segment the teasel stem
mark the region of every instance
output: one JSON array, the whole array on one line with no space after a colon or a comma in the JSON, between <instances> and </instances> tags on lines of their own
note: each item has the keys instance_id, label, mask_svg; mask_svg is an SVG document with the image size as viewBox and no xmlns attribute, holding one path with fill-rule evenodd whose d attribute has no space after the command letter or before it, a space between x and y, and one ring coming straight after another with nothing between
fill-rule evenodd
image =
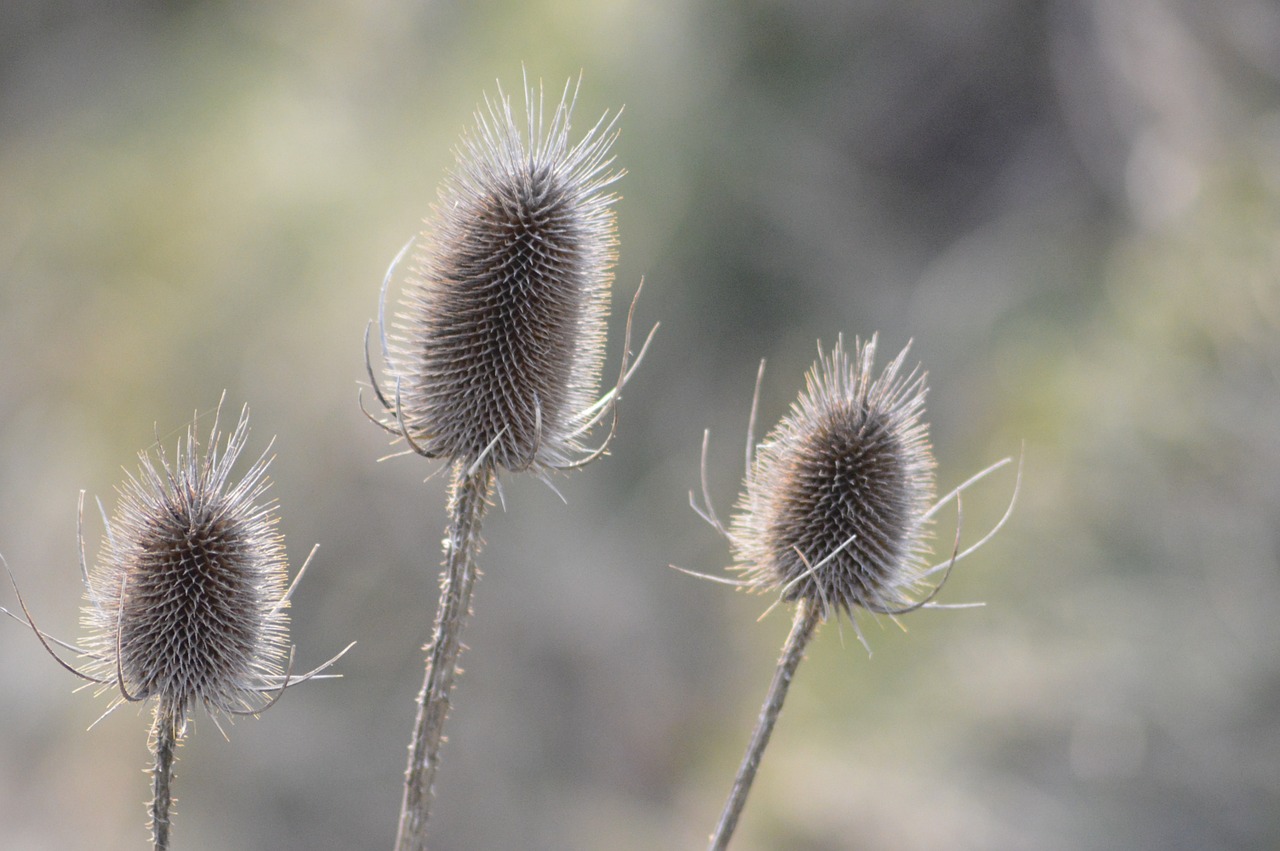
<instances>
[{"instance_id":1,"label":"teasel stem","mask_svg":"<svg viewBox=\"0 0 1280 851\"><path fill-rule=\"evenodd\" d=\"M435 776L439 766L444 724L450 707L451 692L456 678L462 625L470 610L470 599L478 571L475 561L481 542L481 523L494 477L493 467L486 458L477 463L460 460L454 463L450 503L451 519L447 537L443 579L433 635L427 660L424 684L418 700L419 707L409 758L396 847L396 851L425 851L427 826Z\"/></svg>"},{"instance_id":2,"label":"teasel stem","mask_svg":"<svg viewBox=\"0 0 1280 851\"><path fill-rule=\"evenodd\" d=\"M168 851L170 844L170 810L172 799L171 785L173 774L174 755L178 742L178 730L181 720L171 703L163 700L157 707L152 733L154 742L153 799L151 803L151 817L155 851Z\"/></svg>"},{"instance_id":3,"label":"teasel stem","mask_svg":"<svg viewBox=\"0 0 1280 851\"><path fill-rule=\"evenodd\" d=\"M822 616L822 608L819 602L805 599L798 606L791 631L784 645L775 673L746 751L709 847L713 851L726 849L743 810L765 749L781 711L793 677Z\"/></svg>"}]
</instances>

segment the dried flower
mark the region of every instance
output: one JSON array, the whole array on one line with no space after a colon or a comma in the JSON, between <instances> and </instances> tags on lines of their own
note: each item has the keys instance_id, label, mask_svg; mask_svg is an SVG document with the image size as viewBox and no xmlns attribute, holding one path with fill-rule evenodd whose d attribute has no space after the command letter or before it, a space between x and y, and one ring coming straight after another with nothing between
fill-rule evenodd
<instances>
[{"instance_id":1,"label":"dried flower","mask_svg":"<svg viewBox=\"0 0 1280 851\"><path fill-rule=\"evenodd\" d=\"M118 490L119 502L90 581L82 620L91 633L87 645L97 661L90 670L119 687L120 699L157 697L180 717L196 702L211 711L240 712L261 708L263 690L280 684L287 655L287 562L274 502L261 500L270 483L265 471L271 458L262 454L237 484L229 478L248 436L247 409L219 453L216 419L207 449L202 450L193 424L171 462L162 454L141 453L139 475L130 475Z\"/></svg>"},{"instance_id":2,"label":"dried flower","mask_svg":"<svg viewBox=\"0 0 1280 851\"><path fill-rule=\"evenodd\" d=\"M857 340L851 362L839 338L829 357L822 354L806 376L806 390L759 447L752 446L759 378L748 433L746 483L729 528L720 523L711 504L706 478L707 437L703 446L703 507L690 496L694 509L727 538L746 579L723 582L778 593L778 601L797 602L792 629L786 640L761 712L709 846L714 851L725 849L734 832L793 678L819 623L840 611L851 617L855 607L892 616L930 605L941 584L914 602L907 593L927 575L950 567L988 541L1010 516L1013 500L997 525L977 543L960 553L958 520L955 547L949 561L926 570L926 531L934 512L954 498L958 507L962 490L1009 462L1007 458L987 468L935 503L932 454L923 413L926 375L918 368L903 374L906 348L875 378L872 373L877 337L864 343Z\"/></svg>"},{"instance_id":3,"label":"dried flower","mask_svg":"<svg viewBox=\"0 0 1280 851\"><path fill-rule=\"evenodd\" d=\"M630 314L616 386L597 399L616 246L615 195L605 190L623 173L610 170L617 121L606 113L578 142L570 144L570 120L578 89L569 83L547 122L542 91L524 84L525 117L519 122L502 90L476 114L476 127L463 140L454 169L444 183L390 338L380 310L382 354L394 392L383 391L366 349L366 369L382 411L371 419L422 456L450 461L453 477L444 577L410 751L397 845L400 851L423 850L465 616L469 613L482 518L499 471L529 471L546 480L550 471L582 467L605 452L616 430L619 395L629 375ZM609 433L593 451L584 448L583 437L611 414ZM397 256L383 283L383 299L399 260Z\"/></svg>"},{"instance_id":4,"label":"dried flower","mask_svg":"<svg viewBox=\"0 0 1280 851\"><path fill-rule=\"evenodd\" d=\"M882 613L909 604L904 593L922 578L927 513L934 496L934 462L922 413L926 391L925 374L917 368L904 374L905 348L876 378L871 375L877 338L865 342L856 341L852 363L839 339L829 356L822 355L806 376L806 390L760 446L729 531L735 556L757 588L782 590L783 600L811 600L820 603L824 616L858 607Z\"/></svg>"},{"instance_id":5,"label":"dried flower","mask_svg":"<svg viewBox=\"0 0 1280 851\"><path fill-rule=\"evenodd\" d=\"M123 703L156 698L150 744L154 757L150 819L156 851L169 848L174 754L184 735L189 709L203 704L217 724L217 715L255 715L272 705L288 687L318 675L348 651L351 645L320 667L299 677L292 676L292 650L287 645L288 601L310 558L287 588L287 560L273 500L264 501L270 457L264 452L237 483L230 476L249 434L246 408L220 453L217 415L206 448L202 450L193 423L171 461L163 454L140 453L140 471L118 488L119 504L113 520L107 522L104 544L92 573L86 568L81 534L81 566L87 600L81 616L89 635L84 647L55 642L91 660L83 672L59 658L18 595L25 621L50 655L71 672L117 694L104 716Z\"/></svg>"},{"instance_id":6,"label":"dried flower","mask_svg":"<svg viewBox=\"0 0 1280 851\"><path fill-rule=\"evenodd\" d=\"M476 115L476 128L462 140L455 169L445 180L389 345L390 370L396 385L395 400L382 398L389 412L394 408L393 432L406 435L421 454L454 460L488 458L498 468L541 471L566 466L581 449L579 438L597 417L592 405L600 379L613 263L616 257L615 195L604 190L623 174L609 170L616 117L603 116L577 143L569 144L570 118L577 91L567 86L562 99L544 125L542 92L524 88L526 118L519 124L503 91Z\"/></svg>"}]
</instances>

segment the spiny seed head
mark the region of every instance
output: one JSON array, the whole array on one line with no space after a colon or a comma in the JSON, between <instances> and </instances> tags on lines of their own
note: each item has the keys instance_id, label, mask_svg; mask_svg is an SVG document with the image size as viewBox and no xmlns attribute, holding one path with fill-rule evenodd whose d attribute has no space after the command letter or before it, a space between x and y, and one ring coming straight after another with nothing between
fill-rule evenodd
<instances>
[{"instance_id":1,"label":"spiny seed head","mask_svg":"<svg viewBox=\"0 0 1280 851\"><path fill-rule=\"evenodd\" d=\"M602 364L612 270L616 257L615 195L604 191L621 174L609 170L616 118L603 117L578 143L570 144L570 114L577 91L568 87L548 122L544 123L542 92L525 88L525 117L519 122L502 90L475 115L476 126L463 140L456 166L443 185L391 341L391 369L397 384L399 420L422 452L433 457L473 460L481 457L506 470L544 469L563 465L579 448L580 417L596 395Z\"/></svg>"},{"instance_id":2,"label":"spiny seed head","mask_svg":"<svg viewBox=\"0 0 1280 851\"><path fill-rule=\"evenodd\" d=\"M193 424L171 462L163 453L140 453L140 471L118 487L119 501L88 585L88 604L82 609L97 676L136 700L154 696L180 719L195 702L209 709L238 712L260 708L263 688L279 681L287 644L286 557L273 502L261 500L270 483L265 474L270 458L263 454L237 483L231 480L232 469L248 438L247 409L220 452L216 417L207 449L201 447Z\"/></svg>"},{"instance_id":3,"label":"spiny seed head","mask_svg":"<svg viewBox=\"0 0 1280 851\"><path fill-rule=\"evenodd\" d=\"M829 357L821 355L806 376L806 390L759 447L729 531L735 556L757 588L779 590L786 601L803 600L820 606L824 617L860 606L876 612L894 609L908 602L904 593L921 578L926 526L924 518L934 495L933 467L927 424L921 420L926 389L923 371L902 372L906 348L874 379L872 373L876 336L865 343L856 340L852 363L839 339Z\"/></svg>"}]
</instances>

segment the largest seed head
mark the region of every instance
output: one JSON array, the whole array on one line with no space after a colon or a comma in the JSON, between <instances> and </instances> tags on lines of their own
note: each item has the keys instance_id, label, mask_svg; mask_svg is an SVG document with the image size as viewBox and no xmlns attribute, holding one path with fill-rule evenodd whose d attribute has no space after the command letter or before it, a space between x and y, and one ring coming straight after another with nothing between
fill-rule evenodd
<instances>
[{"instance_id":1,"label":"largest seed head","mask_svg":"<svg viewBox=\"0 0 1280 851\"><path fill-rule=\"evenodd\" d=\"M616 120L605 115L577 144L569 144L570 117L576 92L568 88L546 123L542 93L526 89L524 125L519 124L506 94L487 100L457 153L457 165L445 180L392 336L391 363L403 428L424 454L455 460L485 459L500 469L541 471L564 465L580 448L581 417L597 394L604 351L605 328L616 248L615 195L604 190L622 174L610 170Z\"/></svg>"}]
</instances>

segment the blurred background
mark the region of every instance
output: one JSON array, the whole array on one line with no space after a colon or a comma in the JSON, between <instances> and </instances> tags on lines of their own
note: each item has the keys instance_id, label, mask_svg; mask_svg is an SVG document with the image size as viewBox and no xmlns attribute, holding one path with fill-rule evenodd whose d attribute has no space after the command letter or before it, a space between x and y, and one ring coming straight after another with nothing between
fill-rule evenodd
<instances>
[{"instance_id":1,"label":"blurred background","mask_svg":"<svg viewBox=\"0 0 1280 851\"><path fill-rule=\"evenodd\" d=\"M76 497L82 487L112 510L115 486L157 436L169 451L195 411L250 405L253 455L275 435L274 487L293 564L322 544L292 612L300 666L310 667L357 639L338 680L301 685L259 720L239 719L224 737L199 713L178 764L175 847L203 850L391 848L405 754L436 596L447 478L419 459L397 457L357 408L362 336L388 262L418 228L483 93L520 87L522 67L554 91L582 72L577 128L624 104L612 363L616 365L625 305L644 276L638 324L663 323L653 350L626 393L613 455L558 483L567 504L534 480L507 478L504 509L492 510L434 814L436 850L703 848L734 774L790 618L768 602L669 569L722 570L729 547L688 509L703 428L711 428L710 488L724 515L735 499L755 368L767 357L760 426L775 422L798 392L819 340L881 332L882 362L908 342L930 375L929 411L942 491L1026 445L1023 489L1010 526L956 572L941 598L987 607L860 621L870 658L847 623L825 625L801 668L734 845L740 849L1212 849L1280 847L1280 104L1280 8L1268 0L975 0L965 3L643 0L208 2L9 0L0 12L0 545L43 629L77 637ZM125 707L85 732L107 705L53 663L19 623L0 623L0 846L21 851L144 848L148 712ZM973 541L998 518L1014 486L1007 468L966 494L964 536ZM91 501L86 531L91 557L103 532ZM937 550L949 551L955 517L942 514Z\"/></svg>"}]
</instances>

